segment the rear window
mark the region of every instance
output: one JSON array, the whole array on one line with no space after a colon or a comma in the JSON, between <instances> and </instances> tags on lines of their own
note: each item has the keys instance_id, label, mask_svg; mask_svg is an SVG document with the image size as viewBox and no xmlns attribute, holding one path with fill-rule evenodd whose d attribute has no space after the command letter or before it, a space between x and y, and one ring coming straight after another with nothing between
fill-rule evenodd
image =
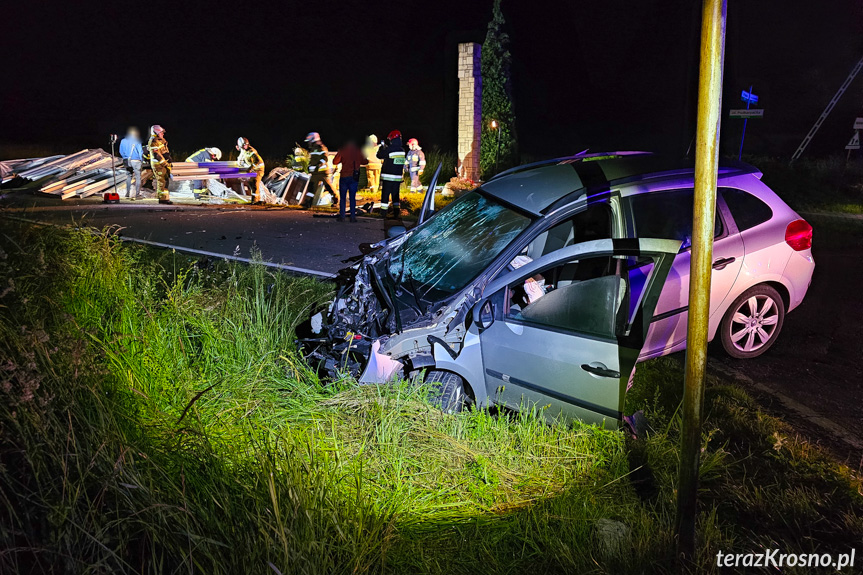
<instances>
[{"instance_id":1,"label":"rear window","mask_svg":"<svg viewBox=\"0 0 863 575\"><path fill-rule=\"evenodd\" d=\"M640 194L632 197L630 203L635 225L636 237L647 238L675 239L681 241L681 251L691 247L693 208L693 189L683 189ZM723 225L717 210L713 236L718 239L723 233Z\"/></svg>"},{"instance_id":2,"label":"rear window","mask_svg":"<svg viewBox=\"0 0 863 575\"><path fill-rule=\"evenodd\" d=\"M760 199L749 193L739 189L727 188L722 188L721 193L735 221L740 232L751 228L767 221L772 218L773 214L772 209Z\"/></svg>"}]
</instances>

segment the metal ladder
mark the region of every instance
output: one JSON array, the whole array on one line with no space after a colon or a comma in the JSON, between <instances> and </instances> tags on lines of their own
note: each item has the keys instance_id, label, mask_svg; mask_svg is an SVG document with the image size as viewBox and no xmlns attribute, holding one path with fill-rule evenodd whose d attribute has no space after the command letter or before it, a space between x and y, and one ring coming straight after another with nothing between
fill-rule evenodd
<instances>
[{"instance_id":1,"label":"metal ladder","mask_svg":"<svg viewBox=\"0 0 863 575\"><path fill-rule=\"evenodd\" d=\"M863 58L861 58L853 68L848 76L811 129L792 156L790 162L791 164L800 157L823 123L831 112L853 80L863 67Z\"/></svg>"}]
</instances>

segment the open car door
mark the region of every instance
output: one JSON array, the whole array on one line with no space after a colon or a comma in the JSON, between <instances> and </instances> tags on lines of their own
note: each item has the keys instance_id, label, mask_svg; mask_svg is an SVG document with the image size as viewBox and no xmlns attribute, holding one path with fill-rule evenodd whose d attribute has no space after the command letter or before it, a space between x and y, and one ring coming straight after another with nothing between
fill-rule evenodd
<instances>
[{"instance_id":1,"label":"open car door","mask_svg":"<svg viewBox=\"0 0 863 575\"><path fill-rule=\"evenodd\" d=\"M575 417L588 422L616 428L621 418L627 383L643 346L658 298L680 245L680 241L656 239L604 239L581 243L561 249L532 261L492 281L484 292L488 296L475 306L472 319L479 333L486 389L491 401L516 409L541 408L548 419Z\"/></svg>"},{"instance_id":2,"label":"open car door","mask_svg":"<svg viewBox=\"0 0 863 575\"><path fill-rule=\"evenodd\" d=\"M442 168L442 163L439 163L427 189L419 215L417 225L421 224L435 213L435 204L434 200L437 181Z\"/></svg>"}]
</instances>

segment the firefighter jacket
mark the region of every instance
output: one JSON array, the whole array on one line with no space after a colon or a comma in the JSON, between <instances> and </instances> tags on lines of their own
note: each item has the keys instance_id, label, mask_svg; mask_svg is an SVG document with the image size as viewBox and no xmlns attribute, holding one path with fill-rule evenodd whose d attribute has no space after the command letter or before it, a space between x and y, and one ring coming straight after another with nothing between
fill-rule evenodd
<instances>
[{"instance_id":1,"label":"firefighter jacket","mask_svg":"<svg viewBox=\"0 0 863 575\"><path fill-rule=\"evenodd\" d=\"M378 152L378 158L383 159L383 164L381 172L381 177L383 181L402 181L405 165L405 152L401 142L401 138L393 138L386 147L381 147Z\"/></svg>"},{"instance_id":2,"label":"firefighter jacket","mask_svg":"<svg viewBox=\"0 0 863 575\"><path fill-rule=\"evenodd\" d=\"M424 170L426 163L424 152L420 148L408 151L406 157L405 171L409 172L413 176Z\"/></svg>"},{"instance_id":3,"label":"firefighter jacket","mask_svg":"<svg viewBox=\"0 0 863 575\"><path fill-rule=\"evenodd\" d=\"M369 143L363 148L363 152L368 162L368 166L374 169L375 168L380 169L382 164L381 159L377 157L378 152L381 147L381 144L373 144Z\"/></svg>"},{"instance_id":4,"label":"firefighter jacket","mask_svg":"<svg viewBox=\"0 0 863 575\"><path fill-rule=\"evenodd\" d=\"M170 154L167 142L164 138L154 134L148 139L148 148L151 164L166 164L169 162Z\"/></svg>"},{"instance_id":5,"label":"firefighter jacket","mask_svg":"<svg viewBox=\"0 0 863 575\"><path fill-rule=\"evenodd\" d=\"M203 148L195 152L191 155L184 161L188 162L208 162L212 161L211 156L207 149Z\"/></svg>"},{"instance_id":6,"label":"firefighter jacket","mask_svg":"<svg viewBox=\"0 0 863 575\"><path fill-rule=\"evenodd\" d=\"M239 166L256 172L263 172L265 168L263 160L258 152L251 146L240 150L238 161Z\"/></svg>"},{"instance_id":7,"label":"firefighter jacket","mask_svg":"<svg viewBox=\"0 0 863 575\"><path fill-rule=\"evenodd\" d=\"M322 176L330 176L330 171L328 163L328 149L321 143L314 146L310 152L309 164L308 169L310 174Z\"/></svg>"}]
</instances>

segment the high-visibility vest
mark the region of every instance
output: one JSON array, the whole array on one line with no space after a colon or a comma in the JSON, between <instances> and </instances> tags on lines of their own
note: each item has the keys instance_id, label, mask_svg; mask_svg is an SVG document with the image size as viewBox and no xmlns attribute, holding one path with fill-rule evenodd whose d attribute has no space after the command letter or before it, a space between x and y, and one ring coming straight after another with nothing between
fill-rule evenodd
<instances>
[{"instance_id":1,"label":"high-visibility vest","mask_svg":"<svg viewBox=\"0 0 863 575\"><path fill-rule=\"evenodd\" d=\"M263 160L255 148L248 146L248 148L241 150L238 159L238 164L242 167L250 169L250 171L263 172L265 167Z\"/></svg>"}]
</instances>

